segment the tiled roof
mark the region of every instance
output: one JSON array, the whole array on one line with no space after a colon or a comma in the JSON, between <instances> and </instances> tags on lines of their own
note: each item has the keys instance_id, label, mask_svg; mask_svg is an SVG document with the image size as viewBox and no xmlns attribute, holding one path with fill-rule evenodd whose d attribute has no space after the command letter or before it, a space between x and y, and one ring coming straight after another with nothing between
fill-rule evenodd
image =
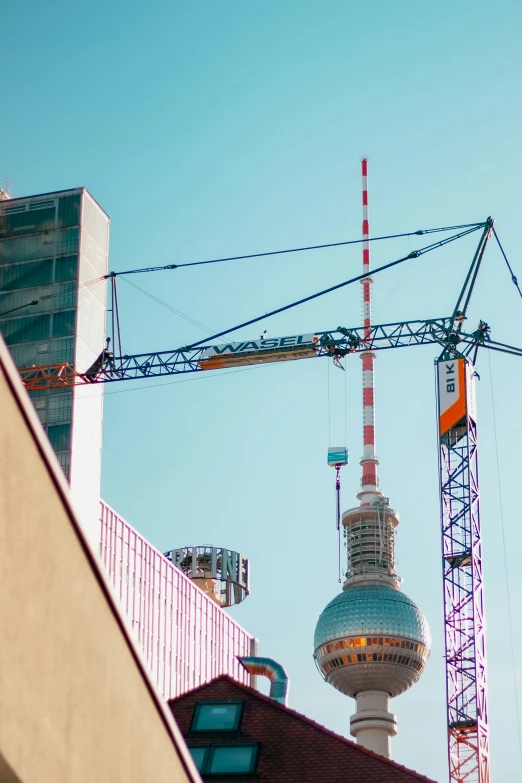
<instances>
[{"instance_id":1,"label":"tiled roof","mask_svg":"<svg viewBox=\"0 0 522 783\"><path fill-rule=\"evenodd\" d=\"M241 726L241 740L258 740L261 749L258 768L259 779L272 783L351 783L362 781L370 783L435 783L431 779L372 752L339 735L314 721L260 693L224 675L209 683L203 685L169 702L182 731L186 736L189 732L195 704L203 699L236 699L242 696L247 702ZM190 735L190 743L209 743L209 737L200 738ZM221 742L232 740L220 738L212 741Z\"/></svg>"}]
</instances>

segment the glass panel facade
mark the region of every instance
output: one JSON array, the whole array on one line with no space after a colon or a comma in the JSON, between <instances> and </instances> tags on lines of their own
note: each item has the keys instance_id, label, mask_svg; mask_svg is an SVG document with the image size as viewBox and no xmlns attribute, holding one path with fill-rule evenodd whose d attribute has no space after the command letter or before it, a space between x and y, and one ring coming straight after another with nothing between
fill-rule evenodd
<instances>
[{"instance_id":1,"label":"glass panel facade","mask_svg":"<svg viewBox=\"0 0 522 783\"><path fill-rule=\"evenodd\" d=\"M73 228L71 229L67 229L60 231L56 231L54 241L56 257L57 256L68 254L77 253L79 248L79 228Z\"/></svg>"},{"instance_id":2,"label":"glass panel facade","mask_svg":"<svg viewBox=\"0 0 522 783\"><path fill-rule=\"evenodd\" d=\"M72 415L72 390L68 389L49 390L31 391L30 396L40 419L43 425L49 425L70 422Z\"/></svg>"},{"instance_id":3,"label":"glass panel facade","mask_svg":"<svg viewBox=\"0 0 522 783\"><path fill-rule=\"evenodd\" d=\"M47 428L47 435L52 446L55 451L65 451L70 449L70 442L71 426L69 422L68 424L62 424L52 425Z\"/></svg>"},{"instance_id":4,"label":"glass panel facade","mask_svg":"<svg viewBox=\"0 0 522 783\"><path fill-rule=\"evenodd\" d=\"M67 254L77 253L79 245L79 228L70 228L56 231L52 230L45 232L12 238L6 238L0 232L0 264L16 263Z\"/></svg>"},{"instance_id":5,"label":"glass panel facade","mask_svg":"<svg viewBox=\"0 0 522 783\"><path fill-rule=\"evenodd\" d=\"M18 212L11 214L7 213L0 217L0 236L7 238L45 231L49 231L55 228L55 207L53 201L51 206L43 209Z\"/></svg>"},{"instance_id":6,"label":"glass panel facade","mask_svg":"<svg viewBox=\"0 0 522 783\"><path fill-rule=\"evenodd\" d=\"M74 334L76 315L76 310L68 310L61 312L56 312L53 314L52 333L52 337L66 337Z\"/></svg>"},{"instance_id":7,"label":"glass panel facade","mask_svg":"<svg viewBox=\"0 0 522 783\"><path fill-rule=\"evenodd\" d=\"M67 282L76 280L78 275L78 254L57 257L55 261L51 258L30 262L13 264L0 266L0 291L10 291L51 284L53 282Z\"/></svg>"},{"instance_id":8,"label":"glass panel facade","mask_svg":"<svg viewBox=\"0 0 522 783\"><path fill-rule=\"evenodd\" d=\"M70 364L74 364L74 338L62 338L55 340L47 340L36 344L29 343L10 346L11 354L17 367L21 368L31 366L35 364L54 364L66 362ZM2 328L2 324L0 321L0 331Z\"/></svg>"},{"instance_id":9,"label":"glass panel facade","mask_svg":"<svg viewBox=\"0 0 522 783\"><path fill-rule=\"evenodd\" d=\"M78 256L76 255L68 255L56 258L54 280L57 282L69 281L76 280L78 275Z\"/></svg>"},{"instance_id":10,"label":"glass panel facade","mask_svg":"<svg viewBox=\"0 0 522 783\"><path fill-rule=\"evenodd\" d=\"M58 452L56 455L57 457L66 479L69 480L70 478L70 451L65 452Z\"/></svg>"},{"instance_id":11,"label":"glass panel facade","mask_svg":"<svg viewBox=\"0 0 522 783\"><path fill-rule=\"evenodd\" d=\"M53 273L53 259L48 259L42 261L32 262L8 266L0 267L0 290L7 291L52 283Z\"/></svg>"},{"instance_id":12,"label":"glass panel facade","mask_svg":"<svg viewBox=\"0 0 522 783\"><path fill-rule=\"evenodd\" d=\"M108 270L109 219L84 188L0 202L0 328L18 368L66 363L81 370L89 367L105 346L106 282L102 279ZM80 385L60 395L57 390L49 389L34 398L35 406L70 483L71 494L77 510L90 535L96 536L101 468L103 386L85 389ZM71 443L75 444L74 460L70 458Z\"/></svg>"},{"instance_id":13,"label":"glass panel facade","mask_svg":"<svg viewBox=\"0 0 522 783\"><path fill-rule=\"evenodd\" d=\"M51 316L47 314L45 315L40 315L17 318L7 320L0 323L0 327L5 341L7 345L32 341L42 340L50 337L51 321Z\"/></svg>"},{"instance_id":14,"label":"glass panel facade","mask_svg":"<svg viewBox=\"0 0 522 783\"><path fill-rule=\"evenodd\" d=\"M58 203L57 228L64 228L80 225L81 207L81 195L79 194L72 195L60 198Z\"/></svg>"}]
</instances>

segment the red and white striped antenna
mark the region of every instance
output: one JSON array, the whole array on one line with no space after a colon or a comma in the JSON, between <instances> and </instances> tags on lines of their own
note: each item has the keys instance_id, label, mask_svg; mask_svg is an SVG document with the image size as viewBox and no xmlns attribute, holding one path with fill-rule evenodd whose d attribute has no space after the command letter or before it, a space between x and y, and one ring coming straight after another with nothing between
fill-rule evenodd
<instances>
[{"instance_id":1,"label":"red and white striped antenna","mask_svg":"<svg viewBox=\"0 0 522 783\"><path fill-rule=\"evenodd\" d=\"M358 496L361 501L361 506L370 505L373 498L381 496L378 487L377 467L379 463L376 457L375 448L374 372L375 353L369 350L361 352L363 383L363 439L364 449L361 461L362 471L362 488ZM370 234L368 200L368 158L362 158L362 198L363 220L362 226L363 270L365 277L361 280L363 293L363 313L365 338L369 339L371 334L372 314L371 288L373 281L370 275L370 245L369 240Z\"/></svg>"}]
</instances>

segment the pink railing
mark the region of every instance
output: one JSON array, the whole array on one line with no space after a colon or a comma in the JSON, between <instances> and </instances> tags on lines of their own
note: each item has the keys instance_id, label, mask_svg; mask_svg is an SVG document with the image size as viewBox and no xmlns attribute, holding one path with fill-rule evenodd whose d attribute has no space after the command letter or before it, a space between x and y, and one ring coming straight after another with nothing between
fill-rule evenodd
<instances>
[{"instance_id":1,"label":"pink railing","mask_svg":"<svg viewBox=\"0 0 522 783\"><path fill-rule=\"evenodd\" d=\"M256 640L237 624L187 577L106 504L100 500L101 509L100 520L101 525L100 548L101 558L121 603L123 610L130 620L153 677L162 694L167 698L175 697L223 673L250 685L250 676L238 662L236 656L247 656L255 654Z\"/></svg>"}]
</instances>

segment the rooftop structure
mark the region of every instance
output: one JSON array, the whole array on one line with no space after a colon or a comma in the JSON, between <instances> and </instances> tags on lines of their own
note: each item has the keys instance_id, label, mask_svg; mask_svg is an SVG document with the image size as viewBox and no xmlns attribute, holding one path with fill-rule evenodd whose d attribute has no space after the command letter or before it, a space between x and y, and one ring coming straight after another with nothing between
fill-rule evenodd
<instances>
[{"instance_id":1,"label":"rooftop structure","mask_svg":"<svg viewBox=\"0 0 522 783\"><path fill-rule=\"evenodd\" d=\"M192 546L169 550L163 554L168 559L193 581L218 605L224 608L235 605L243 601L249 595L249 562L242 554L222 547L206 546Z\"/></svg>"},{"instance_id":2,"label":"rooftop structure","mask_svg":"<svg viewBox=\"0 0 522 783\"><path fill-rule=\"evenodd\" d=\"M332 600L319 617L314 636L314 656L320 672L326 681L343 693L356 699L356 711L350 721L351 734L365 747L384 756L391 757L391 737L397 733L397 718L390 710L390 698L401 694L417 681L424 668L429 655L431 639L426 621L417 605L400 591L400 580L395 570L394 535L400 518L379 489L377 469L379 463L375 449L374 372L375 353L368 350L361 353L363 373L363 450L361 490L357 497L361 504L342 513L342 522L345 532L348 552L346 578L342 593ZM363 190L363 290L364 328L369 339L372 320L367 177L367 159L362 160Z\"/></svg>"}]
</instances>

